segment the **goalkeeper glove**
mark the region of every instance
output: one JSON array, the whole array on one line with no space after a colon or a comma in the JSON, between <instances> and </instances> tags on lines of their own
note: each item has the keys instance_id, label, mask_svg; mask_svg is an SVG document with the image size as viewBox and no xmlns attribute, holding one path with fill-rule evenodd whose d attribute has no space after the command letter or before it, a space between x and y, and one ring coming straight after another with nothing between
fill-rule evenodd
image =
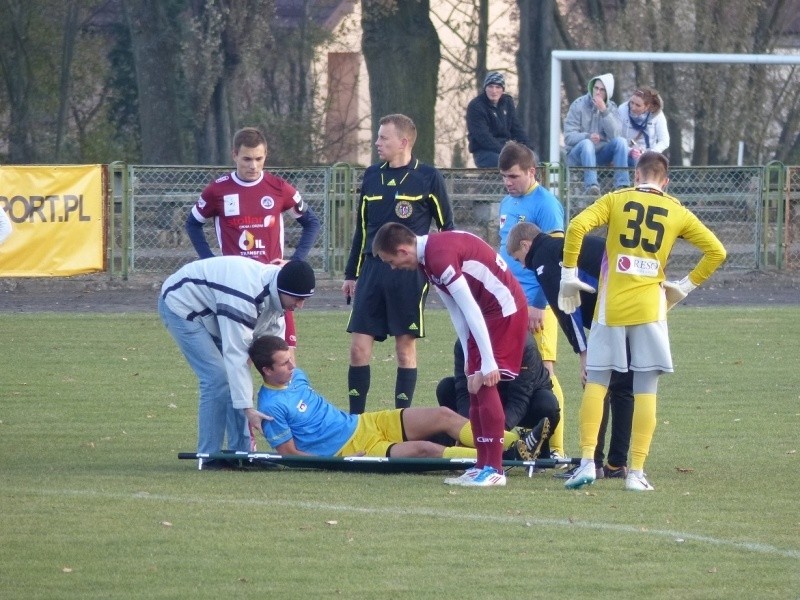
<instances>
[{"instance_id":1,"label":"goalkeeper glove","mask_svg":"<svg viewBox=\"0 0 800 600\"><path fill-rule=\"evenodd\" d=\"M679 281L663 281L661 285L665 292L667 306L667 310L669 310L688 295L692 291L698 287L690 281L688 275Z\"/></svg>"},{"instance_id":2,"label":"goalkeeper glove","mask_svg":"<svg viewBox=\"0 0 800 600\"><path fill-rule=\"evenodd\" d=\"M560 286L558 297L558 307L564 312L568 314L574 313L581 305L580 291L584 291L590 293L594 293L595 289L580 280L577 275L577 267L570 268L562 266Z\"/></svg>"}]
</instances>

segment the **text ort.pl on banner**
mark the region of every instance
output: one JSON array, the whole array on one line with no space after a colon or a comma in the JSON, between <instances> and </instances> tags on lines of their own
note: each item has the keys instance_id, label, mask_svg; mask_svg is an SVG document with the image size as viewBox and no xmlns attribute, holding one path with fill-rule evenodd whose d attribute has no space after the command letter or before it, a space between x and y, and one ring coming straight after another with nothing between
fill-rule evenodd
<instances>
[{"instance_id":1,"label":"text ort.pl on banner","mask_svg":"<svg viewBox=\"0 0 800 600\"><path fill-rule=\"evenodd\" d=\"M103 271L105 264L104 236L105 232L105 208L103 188L103 165L45 165L39 166L0 166L0 209L6 211L12 223L13 231L0 249L0 276L19 276L23 277L72 275Z\"/></svg>"}]
</instances>

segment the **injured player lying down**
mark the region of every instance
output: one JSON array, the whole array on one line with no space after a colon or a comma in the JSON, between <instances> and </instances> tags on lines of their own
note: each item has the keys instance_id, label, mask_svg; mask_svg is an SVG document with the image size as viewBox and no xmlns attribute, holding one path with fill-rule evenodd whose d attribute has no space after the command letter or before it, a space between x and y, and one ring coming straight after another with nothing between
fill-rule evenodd
<instances>
[{"instance_id":1,"label":"injured player lying down","mask_svg":"<svg viewBox=\"0 0 800 600\"><path fill-rule=\"evenodd\" d=\"M473 435L469 421L448 408L410 408L369 412L358 415L348 414L333 405L311 387L305 372L295 366L287 344L282 338L266 335L254 340L249 351L250 358L263 379L263 385L258 394L258 409L272 418L262 422L264 434L271 446L282 455L353 456L358 455L401 458L476 458ZM516 444L524 444L517 433L505 431L504 439L505 458L517 460L521 458ZM429 440L439 434L445 434L460 442L461 446L444 446Z\"/></svg>"}]
</instances>

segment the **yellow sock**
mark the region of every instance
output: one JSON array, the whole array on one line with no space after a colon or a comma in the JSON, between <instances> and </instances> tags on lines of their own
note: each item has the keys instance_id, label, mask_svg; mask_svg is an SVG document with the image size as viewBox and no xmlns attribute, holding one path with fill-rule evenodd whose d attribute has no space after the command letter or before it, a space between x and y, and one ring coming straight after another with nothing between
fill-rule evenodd
<instances>
[{"instance_id":1,"label":"yellow sock","mask_svg":"<svg viewBox=\"0 0 800 600\"><path fill-rule=\"evenodd\" d=\"M564 449L564 430L565 416L564 397L563 392L557 377L554 374L550 377L553 384L553 392L557 399L560 410L560 420L558 425L549 437L549 442L551 451L555 451L563 456L567 456Z\"/></svg>"},{"instance_id":2,"label":"yellow sock","mask_svg":"<svg viewBox=\"0 0 800 600\"><path fill-rule=\"evenodd\" d=\"M604 399L607 392L607 387L596 383L587 383L585 387L579 412L581 450L583 459L588 459L593 460L597 443L597 439L602 419L603 413Z\"/></svg>"},{"instance_id":3,"label":"yellow sock","mask_svg":"<svg viewBox=\"0 0 800 600\"><path fill-rule=\"evenodd\" d=\"M521 439L517 433L513 431L504 431L504 440L503 449L506 450L519 440Z\"/></svg>"},{"instance_id":4,"label":"yellow sock","mask_svg":"<svg viewBox=\"0 0 800 600\"><path fill-rule=\"evenodd\" d=\"M468 420L459 432L458 441L462 446L465 446L471 448L475 448L474 438L471 424ZM509 431L504 431L504 443L503 447L505 451L513 444L520 439L519 435L515 432Z\"/></svg>"},{"instance_id":5,"label":"yellow sock","mask_svg":"<svg viewBox=\"0 0 800 600\"><path fill-rule=\"evenodd\" d=\"M475 448L460 446L455 446L451 447L445 447L443 454L443 458L449 459L452 458L477 458L477 452Z\"/></svg>"},{"instance_id":6,"label":"yellow sock","mask_svg":"<svg viewBox=\"0 0 800 600\"><path fill-rule=\"evenodd\" d=\"M474 435L472 429L471 424L468 420L459 432L458 441L462 446L466 446L471 448L475 447Z\"/></svg>"},{"instance_id":7,"label":"yellow sock","mask_svg":"<svg viewBox=\"0 0 800 600\"><path fill-rule=\"evenodd\" d=\"M631 435L631 470L643 471L645 460L648 454L656 424L656 394L634 394L634 406Z\"/></svg>"}]
</instances>

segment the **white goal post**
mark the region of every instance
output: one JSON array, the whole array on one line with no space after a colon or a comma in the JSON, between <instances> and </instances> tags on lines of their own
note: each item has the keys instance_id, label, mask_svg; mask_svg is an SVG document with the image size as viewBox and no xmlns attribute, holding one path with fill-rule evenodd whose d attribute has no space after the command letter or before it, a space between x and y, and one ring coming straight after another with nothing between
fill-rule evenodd
<instances>
[{"instance_id":1,"label":"white goal post","mask_svg":"<svg viewBox=\"0 0 800 600\"><path fill-rule=\"evenodd\" d=\"M775 65L800 65L800 56L769 54L734 54L686 53L631 52L577 50L554 50L551 55L550 125L549 163L560 163L561 99L562 61L572 60L585 61L635 62L663 62L686 63L727 64Z\"/></svg>"}]
</instances>

